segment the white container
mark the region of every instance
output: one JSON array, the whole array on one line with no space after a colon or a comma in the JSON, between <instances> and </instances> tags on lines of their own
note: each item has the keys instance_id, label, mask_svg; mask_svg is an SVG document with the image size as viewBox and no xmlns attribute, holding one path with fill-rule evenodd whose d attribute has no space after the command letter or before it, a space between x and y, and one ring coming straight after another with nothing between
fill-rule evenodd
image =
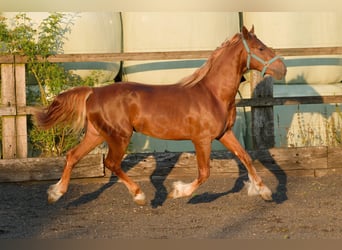
<instances>
[{"instance_id":1,"label":"white container","mask_svg":"<svg viewBox=\"0 0 342 250\"><path fill-rule=\"evenodd\" d=\"M222 42L239 32L239 17L237 12L142 12L122 13L124 37L123 42L125 52L147 52L170 51L203 50L213 50L220 46ZM184 77L191 74L206 61L204 58L199 60L139 61L124 61L124 81L130 81L151 84L172 84L177 82ZM191 141L172 141L155 139L135 132L132 138L130 148L132 152L175 151L194 151ZM241 143L244 145L245 123L245 118L241 112L239 112L234 130ZM213 150L226 150L218 141L214 141L212 146Z\"/></svg>"},{"instance_id":2,"label":"white container","mask_svg":"<svg viewBox=\"0 0 342 250\"><path fill-rule=\"evenodd\" d=\"M168 12L130 12L122 14L124 35L123 43L125 52L146 52L169 51L204 50L213 50L221 45L224 40L239 32L239 20L237 12ZM128 61L124 62L125 80L154 84L171 84L190 74L203 63L205 59L190 62L178 61L176 63L173 61Z\"/></svg>"},{"instance_id":3,"label":"white container","mask_svg":"<svg viewBox=\"0 0 342 250\"><path fill-rule=\"evenodd\" d=\"M122 33L120 13L116 12L84 12L80 13L76 13L77 17L76 21L72 29L72 31L68 36L68 40L64 43L64 54L83 53L110 53L121 52L122 46ZM120 62L88 62L86 63L80 63L76 64L72 63L67 64L67 68L70 64L70 69L77 69L75 72L83 77L88 76L92 70L100 70L102 75L99 81L99 84L108 82L113 83L115 77L118 73L120 69Z\"/></svg>"},{"instance_id":4,"label":"white container","mask_svg":"<svg viewBox=\"0 0 342 250\"><path fill-rule=\"evenodd\" d=\"M66 34L65 33L66 39L64 43L63 50L65 54L82 53L106 53L121 52L122 44L121 42L122 36L120 13L116 12L80 12L82 13L67 12L63 13L72 19L73 24L70 24L71 32ZM69 69L83 77L89 76L94 70L98 70L102 72L102 76L98 83L113 82L113 78L117 75L120 67L120 62L83 62L78 63L64 63L65 69ZM37 28L43 19L47 18L51 14L46 12L27 12L26 15L33 21L33 27ZM19 12L4 12L0 14L9 19L14 18Z\"/></svg>"},{"instance_id":5,"label":"white container","mask_svg":"<svg viewBox=\"0 0 342 250\"><path fill-rule=\"evenodd\" d=\"M337 12L265 12L245 12L243 16L244 24L248 27L255 26L255 31L259 38L267 45L274 48L299 48L342 46L342 15ZM286 83L299 83L322 84L336 83L342 81L342 61L341 56L330 56L313 56L287 57L288 71L285 80ZM318 66L312 64L328 64Z\"/></svg>"}]
</instances>

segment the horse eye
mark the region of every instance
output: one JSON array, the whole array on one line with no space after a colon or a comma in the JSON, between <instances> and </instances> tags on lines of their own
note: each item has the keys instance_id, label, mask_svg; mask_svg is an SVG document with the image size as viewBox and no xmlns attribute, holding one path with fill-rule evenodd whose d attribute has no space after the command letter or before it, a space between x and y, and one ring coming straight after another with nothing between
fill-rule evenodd
<instances>
[{"instance_id":1,"label":"horse eye","mask_svg":"<svg viewBox=\"0 0 342 250\"><path fill-rule=\"evenodd\" d=\"M263 47L259 47L259 51L262 51L266 48Z\"/></svg>"}]
</instances>

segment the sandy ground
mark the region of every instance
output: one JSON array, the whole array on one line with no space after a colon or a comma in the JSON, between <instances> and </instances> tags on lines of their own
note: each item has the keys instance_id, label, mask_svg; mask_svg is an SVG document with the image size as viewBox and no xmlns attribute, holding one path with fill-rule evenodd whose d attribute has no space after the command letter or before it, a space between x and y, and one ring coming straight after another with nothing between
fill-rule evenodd
<instances>
[{"instance_id":1,"label":"sandy ground","mask_svg":"<svg viewBox=\"0 0 342 250\"><path fill-rule=\"evenodd\" d=\"M271 176L263 176L264 182L274 191L274 202L265 202L259 197L248 197L246 188L243 183L244 178L220 177L216 176L210 177L208 181L198 189L192 197L176 199L177 200L166 199L167 193L172 188L172 179L152 179L139 182L150 202L145 206L139 206L134 203L123 184L117 181L115 177L108 179L92 179L72 180L67 194L56 203L52 205L47 204L46 188L54 182L6 183L0 183L0 239L92 239L96 238L119 239L314 239L342 239L342 175L332 175L321 177L313 177ZM182 181L192 181L187 177Z\"/></svg>"}]
</instances>

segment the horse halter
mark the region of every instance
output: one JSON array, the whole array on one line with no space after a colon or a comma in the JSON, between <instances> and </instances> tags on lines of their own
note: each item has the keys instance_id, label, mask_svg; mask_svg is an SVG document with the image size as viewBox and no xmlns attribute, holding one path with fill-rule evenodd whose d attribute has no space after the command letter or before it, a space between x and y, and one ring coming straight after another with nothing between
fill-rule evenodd
<instances>
[{"instance_id":1,"label":"horse halter","mask_svg":"<svg viewBox=\"0 0 342 250\"><path fill-rule=\"evenodd\" d=\"M247 57L247 68L249 71L250 67L250 62L252 57L258 61L264 66L261 72L261 76L264 77L264 75L269 65L270 65L275 61L278 59L283 60L283 58L278 55L277 55L270 60L268 61L266 61L261 58L255 54L251 53L250 48L249 48L247 43L244 37L242 35L242 41L245 48L248 56Z\"/></svg>"}]
</instances>

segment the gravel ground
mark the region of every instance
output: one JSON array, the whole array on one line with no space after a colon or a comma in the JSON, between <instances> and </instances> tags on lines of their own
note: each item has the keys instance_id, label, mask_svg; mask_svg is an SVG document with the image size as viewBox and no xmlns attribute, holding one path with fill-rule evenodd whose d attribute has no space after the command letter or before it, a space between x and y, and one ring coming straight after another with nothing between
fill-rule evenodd
<instances>
[{"instance_id":1,"label":"gravel ground","mask_svg":"<svg viewBox=\"0 0 342 250\"><path fill-rule=\"evenodd\" d=\"M67 194L56 203L52 205L47 204L46 188L54 182L0 183L0 239L92 239L96 238L119 239L342 239L342 201L341 197L342 179L340 175L332 175L321 177L304 177L284 176L276 178L269 175L263 176L264 182L274 191L274 202L265 202L259 197L249 197L243 183L243 178L222 177L214 176L210 177L208 181L200 187L192 197L173 200L165 198L172 185L173 179L143 180L139 182L147 197L151 202L145 206L139 206L134 203L123 184L117 181L115 177L108 179L92 179L72 180ZM192 181L187 177L183 177L182 181Z\"/></svg>"}]
</instances>

